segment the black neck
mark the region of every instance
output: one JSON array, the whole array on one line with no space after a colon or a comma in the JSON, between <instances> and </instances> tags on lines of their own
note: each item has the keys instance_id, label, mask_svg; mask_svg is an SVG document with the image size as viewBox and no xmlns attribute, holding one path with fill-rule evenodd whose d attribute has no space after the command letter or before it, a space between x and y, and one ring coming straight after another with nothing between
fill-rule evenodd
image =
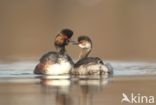
<instances>
[{"instance_id":1,"label":"black neck","mask_svg":"<svg viewBox=\"0 0 156 105\"><path fill-rule=\"evenodd\" d=\"M62 53L60 54L64 54L66 51L65 46L61 46L60 48L60 46L56 46L57 52Z\"/></svg>"}]
</instances>

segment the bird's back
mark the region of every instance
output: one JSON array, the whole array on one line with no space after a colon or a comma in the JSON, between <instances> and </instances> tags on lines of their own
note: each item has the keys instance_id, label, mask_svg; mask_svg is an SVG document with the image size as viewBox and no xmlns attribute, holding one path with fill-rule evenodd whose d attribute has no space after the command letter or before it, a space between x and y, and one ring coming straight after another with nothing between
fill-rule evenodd
<instances>
[{"instance_id":1,"label":"bird's back","mask_svg":"<svg viewBox=\"0 0 156 105\"><path fill-rule=\"evenodd\" d=\"M109 64L104 64L102 60L98 57L87 57L85 58L84 58L80 60L76 63L75 62L74 68L71 72L71 74L78 75L99 75L108 74L112 74L112 69Z\"/></svg>"},{"instance_id":2,"label":"bird's back","mask_svg":"<svg viewBox=\"0 0 156 105\"><path fill-rule=\"evenodd\" d=\"M86 65L92 63L99 64L103 64L103 61L98 57L86 57L88 58L84 58L80 60L76 63L75 63L74 67L78 67L82 65Z\"/></svg>"},{"instance_id":3,"label":"bird's back","mask_svg":"<svg viewBox=\"0 0 156 105\"><path fill-rule=\"evenodd\" d=\"M71 70L74 64L72 59L71 58L68 54L63 54L56 52L49 52L45 54L40 58L40 62L36 67L34 71L35 74L47 74L52 75L65 74L69 72L69 70Z\"/></svg>"}]
</instances>

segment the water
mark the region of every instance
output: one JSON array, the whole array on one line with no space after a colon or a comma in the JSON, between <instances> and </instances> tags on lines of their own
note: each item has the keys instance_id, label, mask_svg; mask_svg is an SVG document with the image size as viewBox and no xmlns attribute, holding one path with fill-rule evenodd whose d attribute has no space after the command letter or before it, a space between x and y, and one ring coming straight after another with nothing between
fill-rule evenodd
<instances>
[{"instance_id":1,"label":"water","mask_svg":"<svg viewBox=\"0 0 156 105\"><path fill-rule=\"evenodd\" d=\"M151 75L156 74L156 63L152 63L136 62L108 62L113 66L114 72L113 76L123 76L144 75ZM18 62L4 63L0 63L0 78L5 77L34 77L37 76L33 74L33 70L35 66L38 63L34 61L21 61L23 62Z\"/></svg>"},{"instance_id":2,"label":"water","mask_svg":"<svg viewBox=\"0 0 156 105\"><path fill-rule=\"evenodd\" d=\"M135 94L140 93L144 95L152 95L156 97L156 90L155 92L156 84L156 63L132 62L114 62L110 61L109 63L114 67L114 73L112 77L104 76L87 76L75 77L67 75L57 76L45 76L37 75L33 74L33 70L37 62L33 61L21 61L19 62L15 62L5 63L1 62L0 67L0 105L113 105L117 105L121 104L122 94L123 92L129 94L132 92ZM130 103L124 103L125 105Z\"/></svg>"}]
</instances>

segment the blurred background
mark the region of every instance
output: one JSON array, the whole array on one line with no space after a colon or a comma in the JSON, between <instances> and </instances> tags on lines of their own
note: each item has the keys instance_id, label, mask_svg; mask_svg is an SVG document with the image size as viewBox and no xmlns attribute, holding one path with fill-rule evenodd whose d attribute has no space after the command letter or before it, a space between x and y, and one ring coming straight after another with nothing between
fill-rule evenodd
<instances>
[{"instance_id":1,"label":"blurred background","mask_svg":"<svg viewBox=\"0 0 156 105\"><path fill-rule=\"evenodd\" d=\"M19 59L23 60L30 59L38 60L42 54L46 53L47 51L54 50L53 42L56 35L62 28L71 28L74 32L74 37L75 41L79 35L88 35L92 38L94 46L92 51L91 56L98 56L106 60L155 60L156 58L156 41L156 0L0 0L0 60L11 59ZM69 45L67 48L69 54L75 59L77 58L80 50L79 48L75 46Z\"/></svg>"}]
</instances>

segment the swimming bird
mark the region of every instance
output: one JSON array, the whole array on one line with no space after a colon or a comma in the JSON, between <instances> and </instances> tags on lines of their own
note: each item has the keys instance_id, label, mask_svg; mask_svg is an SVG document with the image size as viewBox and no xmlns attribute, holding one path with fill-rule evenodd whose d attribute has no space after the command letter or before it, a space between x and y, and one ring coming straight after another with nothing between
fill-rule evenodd
<instances>
[{"instance_id":1,"label":"swimming bird","mask_svg":"<svg viewBox=\"0 0 156 105\"><path fill-rule=\"evenodd\" d=\"M66 52L65 46L67 46L71 40L72 34L73 36L73 31L70 29L64 29L59 33L58 34L55 39L54 44L55 48L56 46L57 51L51 51L43 55L40 59L40 60L39 64L37 64L34 70L34 73L37 74L54 75L68 74L69 72L72 68L74 64L72 59L71 58Z\"/></svg>"},{"instance_id":2,"label":"swimming bird","mask_svg":"<svg viewBox=\"0 0 156 105\"><path fill-rule=\"evenodd\" d=\"M111 65L107 63L108 64L104 64L102 60L98 57L89 57L87 56L91 53L93 44L92 43L91 39L87 36L83 35L84 36L80 36L78 37L78 41L77 45L81 48L81 50L78 61L75 63L74 68L75 69L72 69L70 73L72 74L79 75L97 75L108 74L112 74L113 70L112 72L112 68Z\"/></svg>"}]
</instances>

